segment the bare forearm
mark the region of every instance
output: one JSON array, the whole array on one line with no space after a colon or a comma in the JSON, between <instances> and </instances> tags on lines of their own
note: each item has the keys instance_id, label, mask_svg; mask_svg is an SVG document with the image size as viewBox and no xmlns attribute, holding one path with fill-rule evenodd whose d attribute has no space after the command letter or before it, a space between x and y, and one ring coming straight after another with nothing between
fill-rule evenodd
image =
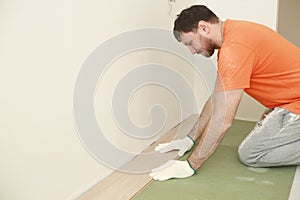
<instances>
[{"instance_id":1,"label":"bare forearm","mask_svg":"<svg viewBox=\"0 0 300 200\"><path fill-rule=\"evenodd\" d=\"M210 120L209 125L207 125L199 142L194 150L188 159L188 160L194 169L198 169L213 153L221 142L222 139L230 126L230 125L224 123L220 120L215 120L217 121L211 121Z\"/></svg>"},{"instance_id":2,"label":"bare forearm","mask_svg":"<svg viewBox=\"0 0 300 200\"><path fill-rule=\"evenodd\" d=\"M194 169L198 169L209 157L216 149L220 143L225 134L232 124L239 104L243 93L243 88L238 90L234 90L225 92L218 92L212 97L213 107L209 120L206 125L202 136L199 142L194 150L188 160Z\"/></svg>"},{"instance_id":3,"label":"bare forearm","mask_svg":"<svg viewBox=\"0 0 300 200\"><path fill-rule=\"evenodd\" d=\"M194 126L188 135L195 141L199 138L204 131L209 122L211 116L212 108L212 103L211 96L207 101L199 117Z\"/></svg>"}]
</instances>

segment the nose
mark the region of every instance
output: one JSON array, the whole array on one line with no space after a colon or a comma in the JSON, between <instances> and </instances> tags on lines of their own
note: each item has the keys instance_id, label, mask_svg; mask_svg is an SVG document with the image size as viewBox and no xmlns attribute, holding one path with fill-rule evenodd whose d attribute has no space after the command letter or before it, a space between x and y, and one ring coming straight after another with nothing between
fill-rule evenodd
<instances>
[{"instance_id":1,"label":"nose","mask_svg":"<svg viewBox=\"0 0 300 200\"><path fill-rule=\"evenodd\" d=\"M192 46L188 47L191 53L194 54L196 53L196 50L192 47L190 47Z\"/></svg>"}]
</instances>

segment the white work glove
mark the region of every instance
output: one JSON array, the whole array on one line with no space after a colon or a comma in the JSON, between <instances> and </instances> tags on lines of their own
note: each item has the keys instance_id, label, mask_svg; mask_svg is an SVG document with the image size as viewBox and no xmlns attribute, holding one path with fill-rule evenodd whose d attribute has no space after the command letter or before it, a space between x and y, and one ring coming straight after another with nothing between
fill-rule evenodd
<instances>
[{"instance_id":1,"label":"white work glove","mask_svg":"<svg viewBox=\"0 0 300 200\"><path fill-rule=\"evenodd\" d=\"M155 147L155 151L159 151L161 153L165 153L174 150L179 150L178 155L179 157L183 156L186 152L190 150L194 144L194 141L188 136L184 137L186 138L181 139L177 139L172 141L168 143L164 143L160 144Z\"/></svg>"},{"instance_id":2,"label":"white work glove","mask_svg":"<svg viewBox=\"0 0 300 200\"><path fill-rule=\"evenodd\" d=\"M196 172L190 165L188 161L170 160L161 166L151 170L151 173L149 174L150 178L151 176L154 180L163 181L173 178L184 178L189 177L195 174Z\"/></svg>"}]
</instances>

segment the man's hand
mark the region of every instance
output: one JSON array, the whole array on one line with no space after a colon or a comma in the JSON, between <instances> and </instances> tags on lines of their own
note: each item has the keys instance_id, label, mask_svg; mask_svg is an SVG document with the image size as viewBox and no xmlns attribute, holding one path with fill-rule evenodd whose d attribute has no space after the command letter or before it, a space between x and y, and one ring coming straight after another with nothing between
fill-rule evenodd
<instances>
[{"instance_id":1,"label":"man's hand","mask_svg":"<svg viewBox=\"0 0 300 200\"><path fill-rule=\"evenodd\" d=\"M172 141L168 143L164 143L160 144L155 147L155 151L159 151L161 153L165 153L174 150L179 150L178 155L179 157L183 156L186 152L190 150L194 144L194 141L188 136L184 137L186 138L181 139L177 139Z\"/></svg>"},{"instance_id":2,"label":"man's hand","mask_svg":"<svg viewBox=\"0 0 300 200\"><path fill-rule=\"evenodd\" d=\"M189 177L196 173L196 172L190 165L188 161L181 161L175 160L171 160L160 166L151 170L151 173L149 174L154 180L163 181L173 178L184 178Z\"/></svg>"}]
</instances>

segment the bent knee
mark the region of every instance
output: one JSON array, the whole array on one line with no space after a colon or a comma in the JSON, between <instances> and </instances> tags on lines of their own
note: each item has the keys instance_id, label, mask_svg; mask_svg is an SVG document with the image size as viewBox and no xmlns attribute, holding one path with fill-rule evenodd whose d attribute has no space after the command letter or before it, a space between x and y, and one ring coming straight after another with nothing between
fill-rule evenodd
<instances>
[{"instance_id":1,"label":"bent knee","mask_svg":"<svg viewBox=\"0 0 300 200\"><path fill-rule=\"evenodd\" d=\"M257 155L255 155L251 149L252 148L247 147L243 148L240 147L238 151L239 158L242 163L247 166L252 167L262 167L263 164L260 162Z\"/></svg>"},{"instance_id":2,"label":"bent knee","mask_svg":"<svg viewBox=\"0 0 300 200\"><path fill-rule=\"evenodd\" d=\"M246 148L239 148L238 153L240 161L247 166L251 166L252 161L249 155L249 152L244 149Z\"/></svg>"},{"instance_id":3,"label":"bent knee","mask_svg":"<svg viewBox=\"0 0 300 200\"><path fill-rule=\"evenodd\" d=\"M238 153L240 161L245 165L251 167L266 167L275 166L273 160L265 159L265 158L268 154L265 152L255 153L249 146L244 148L239 148Z\"/></svg>"}]
</instances>

